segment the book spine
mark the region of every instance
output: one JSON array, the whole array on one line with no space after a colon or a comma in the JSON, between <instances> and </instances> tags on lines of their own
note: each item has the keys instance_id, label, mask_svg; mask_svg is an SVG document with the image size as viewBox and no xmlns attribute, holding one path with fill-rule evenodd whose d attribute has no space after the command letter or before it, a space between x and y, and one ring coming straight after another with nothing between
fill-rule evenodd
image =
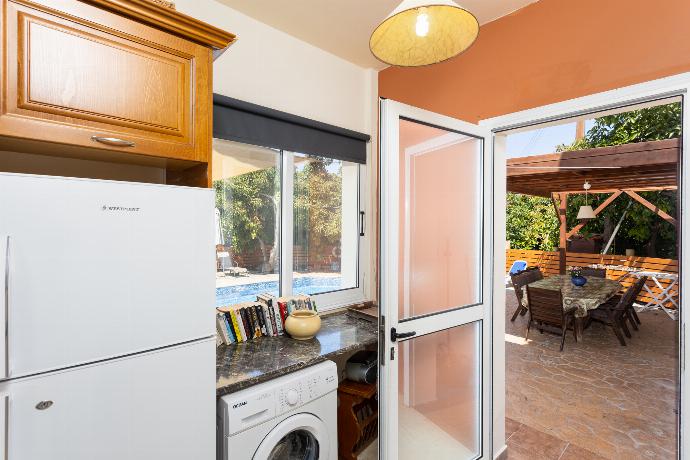
<instances>
[{"instance_id":1,"label":"book spine","mask_svg":"<svg viewBox=\"0 0 690 460\"><path fill-rule=\"evenodd\" d=\"M267 307L269 314L271 322L272 327L274 332L274 336L276 336L280 335L280 334L277 323L280 323L276 319L275 311L273 306L273 302L271 302Z\"/></svg>"},{"instance_id":2,"label":"book spine","mask_svg":"<svg viewBox=\"0 0 690 460\"><path fill-rule=\"evenodd\" d=\"M219 319L220 318L216 317L216 331L217 341L220 341L221 343L225 343L223 337L224 337L222 331Z\"/></svg>"},{"instance_id":3,"label":"book spine","mask_svg":"<svg viewBox=\"0 0 690 460\"><path fill-rule=\"evenodd\" d=\"M280 316L280 308L278 305L278 303L274 303L271 307L276 320L276 327L278 330L278 335L283 335L283 321L281 317Z\"/></svg>"},{"instance_id":4,"label":"book spine","mask_svg":"<svg viewBox=\"0 0 690 460\"><path fill-rule=\"evenodd\" d=\"M265 302L263 302L259 305L259 309L261 313L263 321L264 321L266 331L266 335L270 336L274 335L272 333L272 329L270 323L270 318L267 314L267 311Z\"/></svg>"},{"instance_id":5,"label":"book spine","mask_svg":"<svg viewBox=\"0 0 690 460\"><path fill-rule=\"evenodd\" d=\"M267 333L270 336L276 336L275 332L268 307L267 303L262 303L262 312L264 317L266 321L266 325Z\"/></svg>"},{"instance_id":6,"label":"book spine","mask_svg":"<svg viewBox=\"0 0 690 460\"><path fill-rule=\"evenodd\" d=\"M230 338L230 342L233 343L237 342L237 337L235 337L235 333L232 329L232 324L230 321L229 315L227 313L223 312L223 318L225 321L225 326L228 331L228 337Z\"/></svg>"},{"instance_id":7,"label":"book spine","mask_svg":"<svg viewBox=\"0 0 690 460\"><path fill-rule=\"evenodd\" d=\"M286 320L287 314L287 307L286 302L282 301L279 301L278 304L280 317L281 319L281 327L284 331L285 318Z\"/></svg>"},{"instance_id":8,"label":"book spine","mask_svg":"<svg viewBox=\"0 0 690 460\"><path fill-rule=\"evenodd\" d=\"M241 317L243 322L244 328L246 332L246 339L250 341L253 337L253 330L249 321L249 317L247 313L247 309L243 306L240 310Z\"/></svg>"},{"instance_id":9,"label":"book spine","mask_svg":"<svg viewBox=\"0 0 690 460\"><path fill-rule=\"evenodd\" d=\"M255 331L253 319L251 313L251 309L248 307L243 307L243 310L246 317L247 323L247 329L248 339L250 340L254 338L255 336Z\"/></svg>"},{"instance_id":10,"label":"book spine","mask_svg":"<svg viewBox=\"0 0 690 460\"><path fill-rule=\"evenodd\" d=\"M228 334L230 338L233 343L238 342L237 337L235 334L234 329L232 325L232 321L229 312L223 312L224 318L228 332Z\"/></svg>"},{"instance_id":11,"label":"book spine","mask_svg":"<svg viewBox=\"0 0 690 460\"><path fill-rule=\"evenodd\" d=\"M256 310L257 309L252 306L253 307L247 307L248 309L252 324L253 338L261 337L261 328L257 314Z\"/></svg>"},{"instance_id":12,"label":"book spine","mask_svg":"<svg viewBox=\"0 0 690 460\"><path fill-rule=\"evenodd\" d=\"M252 307L252 308L256 314L257 323L259 324L259 331L262 333L258 336L260 337L266 335L266 324L264 321L264 317L261 313L261 305L255 304Z\"/></svg>"},{"instance_id":13,"label":"book spine","mask_svg":"<svg viewBox=\"0 0 690 460\"><path fill-rule=\"evenodd\" d=\"M230 325L232 331L235 336L237 342L240 343L242 342L242 338L236 326L236 320L233 315L233 312L234 311L230 310L226 312L226 316Z\"/></svg>"},{"instance_id":14,"label":"book spine","mask_svg":"<svg viewBox=\"0 0 690 460\"><path fill-rule=\"evenodd\" d=\"M217 313L216 317L218 330L225 344L228 345L230 344L230 339L229 339L226 327L224 320L224 315L221 313Z\"/></svg>"},{"instance_id":15,"label":"book spine","mask_svg":"<svg viewBox=\"0 0 690 460\"><path fill-rule=\"evenodd\" d=\"M241 324L237 317L237 311L233 309L230 312L233 323L233 326L235 330L240 342L242 342L246 341L246 337L245 337L241 328L240 325Z\"/></svg>"}]
</instances>

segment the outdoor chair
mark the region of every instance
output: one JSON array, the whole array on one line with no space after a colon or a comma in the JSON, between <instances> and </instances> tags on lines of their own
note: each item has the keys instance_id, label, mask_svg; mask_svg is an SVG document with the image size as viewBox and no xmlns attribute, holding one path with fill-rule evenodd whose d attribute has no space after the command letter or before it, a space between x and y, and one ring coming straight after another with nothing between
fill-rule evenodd
<instances>
[{"instance_id":1,"label":"outdoor chair","mask_svg":"<svg viewBox=\"0 0 690 460\"><path fill-rule=\"evenodd\" d=\"M640 292L646 281L646 277L642 277L628 288L622 296L615 296L610 299L599 307L589 312L589 320L601 323L605 326L611 327L619 342L622 346L626 346L626 344L624 336L630 339L632 336L627 326L626 322L630 322L631 326L636 330L638 329L635 317L638 315L632 313L635 299Z\"/></svg>"},{"instance_id":2,"label":"outdoor chair","mask_svg":"<svg viewBox=\"0 0 690 460\"><path fill-rule=\"evenodd\" d=\"M527 285L527 293L529 309L529 318L525 337L527 340L532 323L535 323L542 334L545 330L545 326L558 329L561 337L560 351L563 351L566 334L568 329L573 329L573 337L577 340L574 329L574 309L565 312L563 305L562 292L546 289L534 288Z\"/></svg>"},{"instance_id":3,"label":"outdoor chair","mask_svg":"<svg viewBox=\"0 0 690 460\"><path fill-rule=\"evenodd\" d=\"M525 270L527 267L527 262L522 260L517 260L515 261L514 261L509 271L509 275L513 275Z\"/></svg>"},{"instance_id":4,"label":"outdoor chair","mask_svg":"<svg viewBox=\"0 0 690 460\"><path fill-rule=\"evenodd\" d=\"M620 302L622 297L629 291L632 290L628 304L626 306L626 310L624 316L624 320L628 321L630 325L635 331L639 330L638 325L642 324L634 308L635 301L643 288L648 278L644 276L636 280L636 282L629 287L623 294L614 296L597 309L603 308L604 309L613 309Z\"/></svg>"},{"instance_id":5,"label":"outdoor chair","mask_svg":"<svg viewBox=\"0 0 690 460\"><path fill-rule=\"evenodd\" d=\"M511 318L511 322L514 322L518 315L519 314L523 316L527 313L528 309L523 304L524 293L522 288L528 284L545 278L538 267L532 267L525 270L510 275L511 283L514 289L518 304L517 308Z\"/></svg>"},{"instance_id":6,"label":"outdoor chair","mask_svg":"<svg viewBox=\"0 0 690 460\"><path fill-rule=\"evenodd\" d=\"M589 277L606 278L606 269L604 268L598 268L586 267L581 269L581 275L585 277Z\"/></svg>"},{"instance_id":7,"label":"outdoor chair","mask_svg":"<svg viewBox=\"0 0 690 460\"><path fill-rule=\"evenodd\" d=\"M527 262L523 260L515 260L511 266L506 276L505 281L506 285L510 282L511 276L520 272L521 271L525 270L528 266Z\"/></svg>"}]
</instances>

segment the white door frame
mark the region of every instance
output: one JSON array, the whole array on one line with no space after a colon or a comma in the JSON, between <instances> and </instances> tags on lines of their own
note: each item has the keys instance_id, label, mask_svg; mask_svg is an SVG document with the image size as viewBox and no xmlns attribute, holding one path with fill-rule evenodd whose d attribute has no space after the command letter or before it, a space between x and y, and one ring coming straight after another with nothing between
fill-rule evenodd
<instances>
[{"instance_id":1,"label":"white door frame","mask_svg":"<svg viewBox=\"0 0 690 460\"><path fill-rule=\"evenodd\" d=\"M493 412L491 405L493 399L491 363L492 351L491 322L493 285L491 264L494 259L491 236L495 233L492 226L491 198L493 187L492 141L489 129L473 124L386 99L381 105L380 118L381 122L380 145L380 191L381 273L380 304L382 324L379 342L380 375L379 380L381 414L379 426L380 440L380 459L397 459L398 381L398 345L407 343L402 339L393 342L390 335L391 327L397 327L399 333L410 332L413 327L418 337L457 325L481 321L481 371L482 379L480 399L481 437L480 458L489 459L493 457L492 446L492 425L490 416ZM385 121L402 117L479 137L483 140L482 159L482 185L483 199L480 208L482 212L480 224L482 239L481 255L483 270L481 274L481 301L477 304L417 318L398 323L398 308L399 296L397 287L399 272L399 246L402 240L399 227L400 205L404 198L399 196L400 171L398 157L392 160L383 153L399 151L398 127ZM391 363L391 349L396 359Z\"/></svg>"},{"instance_id":2,"label":"white door frame","mask_svg":"<svg viewBox=\"0 0 690 460\"><path fill-rule=\"evenodd\" d=\"M504 421L505 415L505 314L503 310L505 306L505 211L506 181L505 136L500 134L539 124L556 124L565 119L586 118L587 114L611 111L624 106L643 104L670 97L681 97L683 107L682 152L690 152L690 97L686 97L690 91L690 72L677 75L522 111L480 121L480 125L491 129L494 133L494 252L494 304L498 310L494 312L494 349L493 363L494 399L493 403L494 415L494 453L497 457L506 449ZM686 178L690 173L690 154L682 154L681 167L684 174L680 177L679 189L681 200L681 209L679 219L681 227L680 280L681 292L680 299L681 313L679 321L680 353L679 375L681 388L679 447L679 459L690 450L690 419L686 414L690 413L690 404L688 400L688 372L685 365L686 347L686 326L690 318L690 309L683 291L690 288L690 273L683 267L690 267L690 251L681 250L690 235L690 214L685 211L686 206L690 206L690 187Z\"/></svg>"}]
</instances>

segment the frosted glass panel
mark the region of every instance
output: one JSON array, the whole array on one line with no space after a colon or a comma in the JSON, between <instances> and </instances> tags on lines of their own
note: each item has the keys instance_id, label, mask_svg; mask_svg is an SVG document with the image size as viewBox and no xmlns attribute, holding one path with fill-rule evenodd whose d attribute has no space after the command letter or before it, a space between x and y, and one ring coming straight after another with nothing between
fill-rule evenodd
<instances>
[{"instance_id":1,"label":"frosted glass panel","mask_svg":"<svg viewBox=\"0 0 690 460\"><path fill-rule=\"evenodd\" d=\"M481 371L481 323L475 322L412 339L401 343L399 347L399 361L398 458L402 460L425 459L441 460L450 459L469 459L478 457L480 447Z\"/></svg>"},{"instance_id":2,"label":"frosted glass panel","mask_svg":"<svg viewBox=\"0 0 690 460\"><path fill-rule=\"evenodd\" d=\"M467 135L402 119L400 125L401 208L401 272L399 318L401 319L436 313L481 302L481 284L482 160L483 140Z\"/></svg>"}]
</instances>

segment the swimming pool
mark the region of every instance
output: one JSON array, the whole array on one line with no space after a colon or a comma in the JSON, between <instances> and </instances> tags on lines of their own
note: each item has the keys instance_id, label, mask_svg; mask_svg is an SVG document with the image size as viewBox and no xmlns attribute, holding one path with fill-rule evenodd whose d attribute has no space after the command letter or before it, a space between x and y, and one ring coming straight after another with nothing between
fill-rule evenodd
<instances>
[{"instance_id":1,"label":"swimming pool","mask_svg":"<svg viewBox=\"0 0 690 460\"><path fill-rule=\"evenodd\" d=\"M216 289L216 307L248 301L255 301L258 294L267 292L277 296L279 290L278 281L263 282L224 287ZM341 277L300 277L293 280L293 293L311 295L341 289L341 285L342 281Z\"/></svg>"}]
</instances>

